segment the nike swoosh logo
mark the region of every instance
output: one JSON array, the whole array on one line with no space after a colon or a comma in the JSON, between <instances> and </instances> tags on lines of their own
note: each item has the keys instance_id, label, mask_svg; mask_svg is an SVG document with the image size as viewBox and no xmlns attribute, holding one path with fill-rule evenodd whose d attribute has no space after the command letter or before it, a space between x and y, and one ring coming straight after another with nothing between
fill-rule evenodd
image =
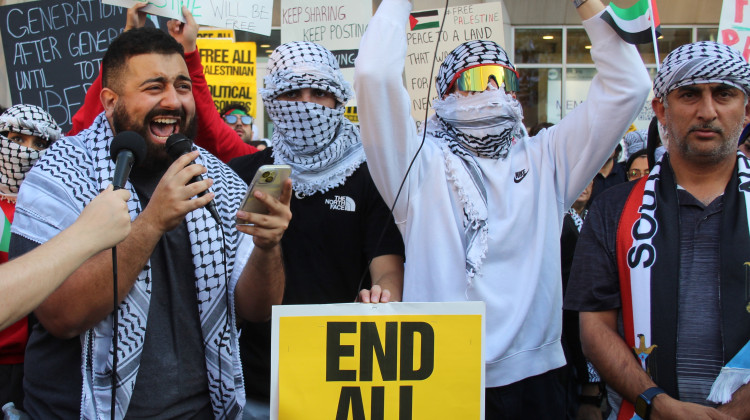
<instances>
[{"instance_id":1,"label":"nike swoosh logo","mask_svg":"<svg viewBox=\"0 0 750 420\"><path fill-rule=\"evenodd\" d=\"M529 170L525 169L524 170L516 172L514 178L514 182L516 183L520 183L525 177L528 173L528 171Z\"/></svg>"}]
</instances>

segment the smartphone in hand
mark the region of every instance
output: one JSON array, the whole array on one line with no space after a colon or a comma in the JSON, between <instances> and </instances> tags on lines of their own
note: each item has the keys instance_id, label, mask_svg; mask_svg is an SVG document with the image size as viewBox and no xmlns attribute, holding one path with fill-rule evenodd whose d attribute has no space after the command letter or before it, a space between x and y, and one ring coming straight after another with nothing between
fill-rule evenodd
<instances>
[{"instance_id":1,"label":"smartphone in hand","mask_svg":"<svg viewBox=\"0 0 750 420\"><path fill-rule=\"evenodd\" d=\"M249 186L246 194L240 207L241 211L263 214L267 214L268 210L265 204L255 198L254 191L260 191L273 197L279 200L281 193L283 184L291 176L291 167L288 165L262 165L256 172Z\"/></svg>"}]
</instances>

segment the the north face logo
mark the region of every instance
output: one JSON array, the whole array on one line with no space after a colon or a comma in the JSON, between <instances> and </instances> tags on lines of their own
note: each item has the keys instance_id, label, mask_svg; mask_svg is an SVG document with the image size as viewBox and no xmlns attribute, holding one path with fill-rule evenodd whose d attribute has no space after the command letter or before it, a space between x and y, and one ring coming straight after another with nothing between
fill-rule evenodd
<instances>
[{"instance_id":1,"label":"the north face logo","mask_svg":"<svg viewBox=\"0 0 750 420\"><path fill-rule=\"evenodd\" d=\"M331 210L338 210L354 212L356 209L356 205L354 201L351 197L345 196L335 196L335 199L326 199L325 203L329 205Z\"/></svg>"}]
</instances>

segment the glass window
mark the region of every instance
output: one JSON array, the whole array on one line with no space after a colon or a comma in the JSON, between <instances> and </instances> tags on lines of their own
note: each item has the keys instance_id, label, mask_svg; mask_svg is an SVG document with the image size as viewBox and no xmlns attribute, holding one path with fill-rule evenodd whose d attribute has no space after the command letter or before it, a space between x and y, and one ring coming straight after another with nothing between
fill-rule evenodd
<instances>
[{"instance_id":1,"label":"glass window","mask_svg":"<svg viewBox=\"0 0 750 420\"><path fill-rule=\"evenodd\" d=\"M682 45L688 44L692 42L692 28L662 28L662 37L659 37L658 41L658 45L660 60L661 63L671 51ZM652 55L653 57L653 50Z\"/></svg>"},{"instance_id":2,"label":"glass window","mask_svg":"<svg viewBox=\"0 0 750 420\"><path fill-rule=\"evenodd\" d=\"M593 62L590 54L591 42L583 28L571 28L567 30L567 63L586 64L592 64Z\"/></svg>"},{"instance_id":3,"label":"glass window","mask_svg":"<svg viewBox=\"0 0 750 420\"><path fill-rule=\"evenodd\" d=\"M517 96L523 108L524 116L524 124L528 127L532 127L541 122L548 122L555 123L559 122L561 118L562 88L562 72L560 68L544 69L536 69L522 68L518 70L520 75L519 84L519 91Z\"/></svg>"},{"instance_id":4,"label":"glass window","mask_svg":"<svg viewBox=\"0 0 750 420\"><path fill-rule=\"evenodd\" d=\"M546 29L541 28L535 29L519 28L515 30L515 63L520 64L539 64L543 63L548 64L561 64L563 47L562 38L562 29L558 28Z\"/></svg>"},{"instance_id":5,"label":"glass window","mask_svg":"<svg viewBox=\"0 0 750 420\"><path fill-rule=\"evenodd\" d=\"M718 42L718 28L697 28L697 37L696 41L713 41Z\"/></svg>"}]
</instances>

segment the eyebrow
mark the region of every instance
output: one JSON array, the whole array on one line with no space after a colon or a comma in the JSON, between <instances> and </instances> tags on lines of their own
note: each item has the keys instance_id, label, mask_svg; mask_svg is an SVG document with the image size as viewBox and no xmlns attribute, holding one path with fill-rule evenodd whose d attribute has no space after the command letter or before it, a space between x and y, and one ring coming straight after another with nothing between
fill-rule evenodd
<instances>
[{"instance_id":1,"label":"eyebrow","mask_svg":"<svg viewBox=\"0 0 750 420\"><path fill-rule=\"evenodd\" d=\"M155 77L144 80L140 85L141 86L151 83L155 82L164 84L168 81L166 77L162 76L157 76L159 77ZM176 81L187 81L191 83L192 85L192 81L190 77L185 75L180 74L176 77Z\"/></svg>"}]
</instances>

